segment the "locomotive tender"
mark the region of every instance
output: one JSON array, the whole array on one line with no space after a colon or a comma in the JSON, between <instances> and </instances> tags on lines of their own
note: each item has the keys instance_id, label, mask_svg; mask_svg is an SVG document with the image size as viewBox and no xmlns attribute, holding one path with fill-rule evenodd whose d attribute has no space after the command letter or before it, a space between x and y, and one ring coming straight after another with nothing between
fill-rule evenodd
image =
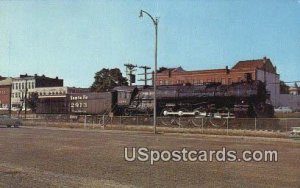
<instances>
[{"instance_id":1,"label":"locomotive tender","mask_svg":"<svg viewBox=\"0 0 300 188\"><path fill-rule=\"evenodd\" d=\"M175 115L182 116L186 115L193 116L212 116L221 115L226 116L226 114L236 117L272 117L274 113L273 106L268 103L269 99L269 95L266 90L265 84L260 81L247 80L243 82L235 83L228 85L222 85L219 83L213 83L202 85L182 85L158 86L156 95L157 99L157 113L162 116L171 115ZM154 94L152 86L119 86L108 92L92 93L84 93L68 94L65 103L68 107L65 113L78 114L105 114L112 113L116 115L132 115L153 114L153 102Z\"/></svg>"}]
</instances>

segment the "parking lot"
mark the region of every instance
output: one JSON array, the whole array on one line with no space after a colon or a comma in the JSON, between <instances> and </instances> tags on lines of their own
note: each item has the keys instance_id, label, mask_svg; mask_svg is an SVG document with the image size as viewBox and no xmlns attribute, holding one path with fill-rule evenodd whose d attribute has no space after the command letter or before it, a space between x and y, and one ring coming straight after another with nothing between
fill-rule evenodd
<instances>
[{"instance_id":1,"label":"parking lot","mask_svg":"<svg viewBox=\"0 0 300 188\"><path fill-rule=\"evenodd\" d=\"M33 128L20 127L22 128L0 128L0 187L123 187L299 187L300 183L300 141L287 139L214 136L178 134L155 134L139 132L92 130L37 127ZM146 147L159 150L171 150L185 148L199 150L206 150L219 149L223 147L241 152L245 150L278 150L278 162L188 162L158 162L153 165L147 162L127 162L124 158L124 147Z\"/></svg>"}]
</instances>

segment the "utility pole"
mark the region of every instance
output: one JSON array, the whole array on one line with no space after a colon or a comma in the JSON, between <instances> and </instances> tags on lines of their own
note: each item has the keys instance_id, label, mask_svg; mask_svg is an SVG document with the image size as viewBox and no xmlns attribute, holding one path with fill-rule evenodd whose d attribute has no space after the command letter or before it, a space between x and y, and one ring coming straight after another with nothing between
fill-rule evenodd
<instances>
[{"instance_id":1,"label":"utility pole","mask_svg":"<svg viewBox=\"0 0 300 188\"><path fill-rule=\"evenodd\" d=\"M10 85L10 90L9 103L9 116L11 117L12 112L11 108L12 102L11 97L12 99L12 85ZM13 84L12 82L11 84Z\"/></svg>"},{"instance_id":2,"label":"utility pole","mask_svg":"<svg viewBox=\"0 0 300 188\"><path fill-rule=\"evenodd\" d=\"M136 69L137 65L130 64L128 63L129 64L124 64L124 65L126 68L126 74L129 79L129 85L132 86L132 83L135 83L135 76L134 72L136 71L135 67Z\"/></svg>"},{"instance_id":3,"label":"utility pole","mask_svg":"<svg viewBox=\"0 0 300 188\"><path fill-rule=\"evenodd\" d=\"M25 102L24 100L25 108L25 120L27 116L27 94L28 90L27 85L27 79L25 79Z\"/></svg>"},{"instance_id":4,"label":"utility pole","mask_svg":"<svg viewBox=\"0 0 300 188\"><path fill-rule=\"evenodd\" d=\"M148 80L152 80L152 78L148 79L147 76L149 74L153 74L146 71L152 68L148 67L149 66L139 66L139 68L144 69L144 73L138 74L139 75L144 75L144 79L140 79L139 81L144 81L144 85L147 86L147 82Z\"/></svg>"}]
</instances>

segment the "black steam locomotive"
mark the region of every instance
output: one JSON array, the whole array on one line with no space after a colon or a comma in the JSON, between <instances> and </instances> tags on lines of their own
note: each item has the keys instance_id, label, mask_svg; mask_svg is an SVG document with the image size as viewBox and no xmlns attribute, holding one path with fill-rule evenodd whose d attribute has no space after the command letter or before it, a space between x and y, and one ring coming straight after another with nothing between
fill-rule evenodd
<instances>
[{"instance_id":1,"label":"black steam locomotive","mask_svg":"<svg viewBox=\"0 0 300 188\"><path fill-rule=\"evenodd\" d=\"M204 116L216 114L233 114L237 117L272 117L274 113L273 107L268 101L269 96L263 83L259 81L250 81L246 82L234 83L230 85L223 85L219 83L212 83L204 85L192 85L162 86L158 86L156 95L157 101L157 111L158 115L204 115ZM123 86L114 88L118 95L115 112L117 114L131 115L134 114L151 114L153 111L153 100L154 96L153 87L125 87Z\"/></svg>"},{"instance_id":2,"label":"black steam locomotive","mask_svg":"<svg viewBox=\"0 0 300 188\"><path fill-rule=\"evenodd\" d=\"M266 90L265 84L260 81L247 80L243 82L235 83L228 85L223 85L219 83L213 83L202 85L184 85L158 86L156 94L157 104L157 114L163 116L186 116L196 116L201 115L201 116L230 115L236 117L272 117L274 113L273 106L268 103L269 99L269 95ZM154 94L152 86L119 86L108 92L70 94L62 101L56 103L44 101L39 101L37 112L41 113L59 113L82 114L105 114L112 113L116 115L124 115L153 114L153 104ZM60 108L56 108L57 104Z\"/></svg>"}]
</instances>

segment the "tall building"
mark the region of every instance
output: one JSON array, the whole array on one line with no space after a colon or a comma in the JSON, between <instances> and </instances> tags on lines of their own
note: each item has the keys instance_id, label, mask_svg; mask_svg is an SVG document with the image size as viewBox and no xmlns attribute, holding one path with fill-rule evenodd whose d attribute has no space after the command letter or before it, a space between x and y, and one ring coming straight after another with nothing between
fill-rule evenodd
<instances>
[{"instance_id":1,"label":"tall building","mask_svg":"<svg viewBox=\"0 0 300 188\"><path fill-rule=\"evenodd\" d=\"M226 68L222 69L201 70L191 71L187 71L180 67L170 69L166 69L157 73L157 85L165 85L186 84L199 85L212 82L218 82L224 84L230 84L235 82L239 82L247 79L260 80L266 84L266 87L270 94L270 98L273 105L277 106L279 101L280 89L280 77L276 70L276 66L273 65L270 59L263 57L265 58L254 60L246 60L237 62L230 70L226 65Z\"/></svg>"}]
</instances>

